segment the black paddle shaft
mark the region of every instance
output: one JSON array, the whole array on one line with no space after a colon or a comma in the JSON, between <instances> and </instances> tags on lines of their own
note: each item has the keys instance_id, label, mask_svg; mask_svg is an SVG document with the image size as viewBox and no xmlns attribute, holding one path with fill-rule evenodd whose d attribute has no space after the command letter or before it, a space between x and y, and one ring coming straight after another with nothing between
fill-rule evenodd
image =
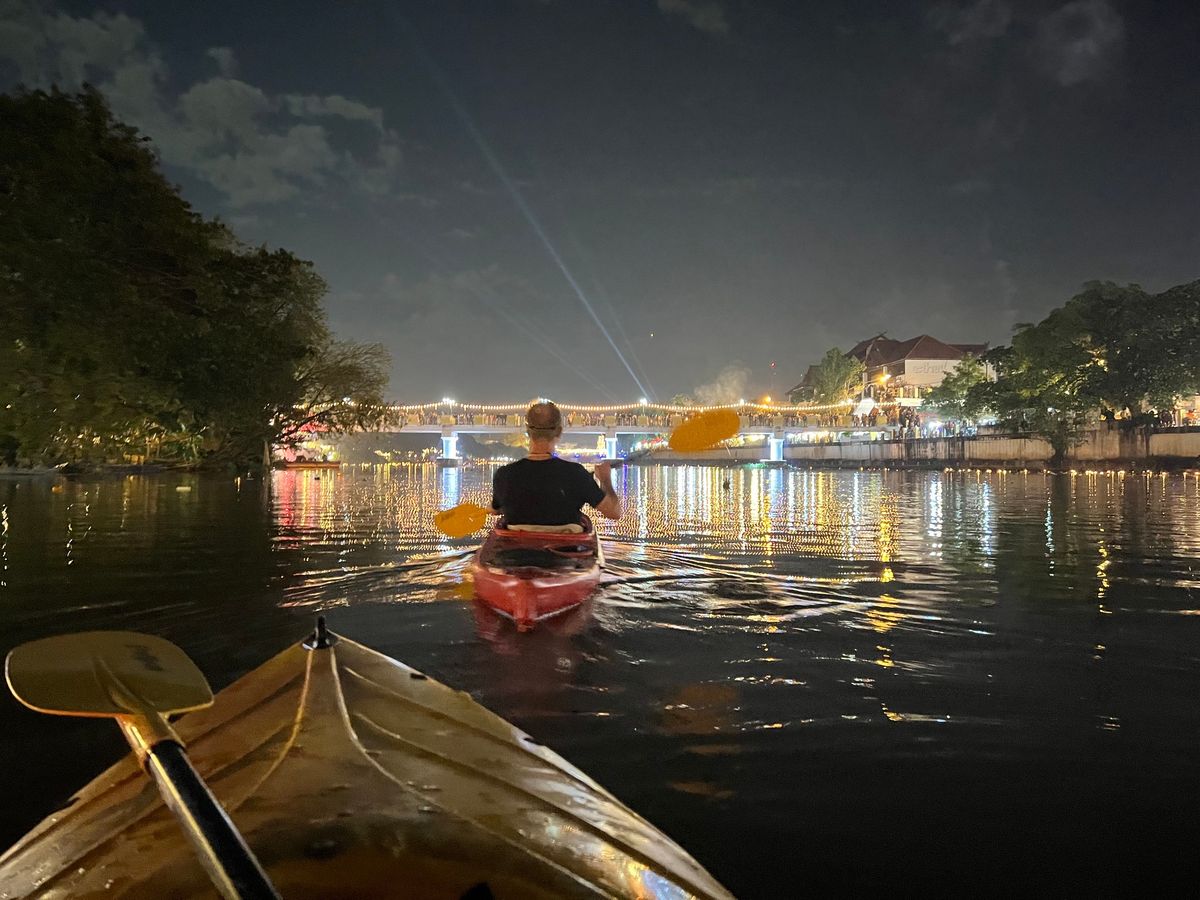
<instances>
[{"instance_id":1,"label":"black paddle shaft","mask_svg":"<svg viewBox=\"0 0 1200 900\"><path fill-rule=\"evenodd\" d=\"M155 779L166 802L179 820L218 890L230 900L280 900L280 896L240 834L190 762L180 744L172 740L163 740L152 746L146 761L146 767Z\"/></svg>"}]
</instances>

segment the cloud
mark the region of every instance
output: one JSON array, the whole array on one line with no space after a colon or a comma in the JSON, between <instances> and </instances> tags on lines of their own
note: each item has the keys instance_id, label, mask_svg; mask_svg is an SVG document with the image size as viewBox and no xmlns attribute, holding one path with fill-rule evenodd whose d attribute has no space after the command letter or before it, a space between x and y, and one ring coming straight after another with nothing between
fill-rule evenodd
<instances>
[{"instance_id":1,"label":"cloud","mask_svg":"<svg viewBox=\"0 0 1200 900\"><path fill-rule=\"evenodd\" d=\"M239 231L246 229L256 228L261 224L261 220L259 216L252 214L236 214L228 217L229 224Z\"/></svg>"},{"instance_id":2,"label":"cloud","mask_svg":"<svg viewBox=\"0 0 1200 900\"><path fill-rule=\"evenodd\" d=\"M658 9L665 14L677 16L683 19L694 28L710 34L723 35L728 33L729 28L724 9L719 0L657 0Z\"/></svg>"},{"instance_id":3,"label":"cloud","mask_svg":"<svg viewBox=\"0 0 1200 900\"><path fill-rule=\"evenodd\" d=\"M1012 6L1004 0L979 0L964 8L941 5L932 10L929 18L934 27L946 33L948 43L953 46L975 41L999 38L1005 35L1013 19Z\"/></svg>"},{"instance_id":4,"label":"cloud","mask_svg":"<svg viewBox=\"0 0 1200 900\"><path fill-rule=\"evenodd\" d=\"M337 94L324 97L311 95L285 95L282 99L289 111L295 116L327 116L338 117L348 120L359 120L372 122L380 132L384 131L382 110L346 98Z\"/></svg>"},{"instance_id":5,"label":"cloud","mask_svg":"<svg viewBox=\"0 0 1200 900\"><path fill-rule=\"evenodd\" d=\"M213 47L206 50L206 55L216 61L220 75L230 78L235 77L238 73L237 61L231 48L227 47Z\"/></svg>"},{"instance_id":6,"label":"cloud","mask_svg":"<svg viewBox=\"0 0 1200 900\"><path fill-rule=\"evenodd\" d=\"M381 110L340 95L275 95L236 77L236 59L230 47L210 47L205 54L216 62L220 75L177 89L171 87L170 71L140 22L123 14L100 13L78 18L37 4L0 0L0 57L26 86L77 89L85 80L104 92L118 118L136 126L152 138L164 162L188 173L215 188L233 209L282 202L323 186L338 186L374 196L386 194L393 188L402 161L401 138L385 125ZM350 122L370 124L369 140L347 130Z\"/></svg>"},{"instance_id":7,"label":"cloud","mask_svg":"<svg viewBox=\"0 0 1200 900\"><path fill-rule=\"evenodd\" d=\"M1040 63L1061 86L1071 86L1103 79L1115 65L1124 47L1125 31L1123 19L1105 0L1074 0L1038 22L1036 42Z\"/></svg>"},{"instance_id":8,"label":"cloud","mask_svg":"<svg viewBox=\"0 0 1200 900\"><path fill-rule=\"evenodd\" d=\"M75 19L66 15L50 13L38 4L12 0L0 0L0 59L8 61L22 82L39 83L43 80L61 83L77 83L103 71L110 71L120 66L144 40L144 29L140 23L123 14L111 15L101 12L89 19Z\"/></svg>"},{"instance_id":9,"label":"cloud","mask_svg":"<svg viewBox=\"0 0 1200 900\"><path fill-rule=\"evenodd\" d=\"M495 265L480 268L448 272L431 272L416 280L393 272L384 275L374 293L374 297L381 301L379 306L388 311L389 316L403 323L429 317L440 318L448 311L448 321L466 313L498 318L512 323L514 312L508 309L507 298L513 294L528 294L529 286L507 274ZM493 321L489 327L494 330L497 323Z\"/></svg>"}]
</instances>

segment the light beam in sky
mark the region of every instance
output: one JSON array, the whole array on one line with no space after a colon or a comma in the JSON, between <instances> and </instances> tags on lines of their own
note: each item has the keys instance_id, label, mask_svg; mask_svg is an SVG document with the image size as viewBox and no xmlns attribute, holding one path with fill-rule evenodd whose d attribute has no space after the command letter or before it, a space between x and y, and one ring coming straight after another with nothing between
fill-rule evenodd
<instances>
[{"instance_id":1,"label":"light beam in sky","mask_svg":"<svg viewBox=\"0 0 1200 900\"><path fill-rule=\"evenodd\" d=\"M461 104L444 74L424 47L415 30L403 16L391 10L393 16L407 33L418 55L429 71L438 88L443 94L468 134L531 228L535 233L589 315L606 339L642 394L652 397L652 393L642 383L593 307L588 298L545 231L536 215L465 107Z\"/></svg>"},{"instance_id":2,"label":"light beam in sky","mask_svg":"<svg viewBox=\"0 0 1200 900\"><path fill-rule=\"evenodd\" d=\"M540 329L532 320L509 309L504 299L497 291L467 281L462 284L478 301L511 324L519 333L533 341L549 354L614 403L618 401L614 393L594 377L583 370L557 349L555 342ZM412 246L434 266L434 272L441 268L449 272L453 269L441 255L423 245L417 240L413 240Z\"/></svg>"}]
</instances>

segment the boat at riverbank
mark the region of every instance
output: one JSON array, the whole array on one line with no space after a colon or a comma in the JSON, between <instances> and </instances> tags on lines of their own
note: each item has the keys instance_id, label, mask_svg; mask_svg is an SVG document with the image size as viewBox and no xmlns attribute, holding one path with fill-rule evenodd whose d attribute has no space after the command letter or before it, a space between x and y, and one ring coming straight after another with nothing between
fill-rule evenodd
<instances>
[{"instance_id":1,"label":"boat at riverbank","mask_svg":"<svg viewBox=\"0 0 1200 900\"><path fill-rule=\"evenodd\" d=\"M590 520L585 516L580 518L585 530L580 534L513 530L498 526L491 531L474 557L471 568L476 597L496 612L514 621L520 631L531 630L538 622L564 613L579 606L588 598L598 585L603 564L603 551Z\"/></svg>"},{"instance_id":2,"label":"boat at riverbank","mask_svg":"<svg viewBox=\"0 0 1200 900\"><path fill-rule=\"evenodd\" d=\"M227 811L283 898L556 898L560 897L729 898L730 894L679 846L566 761L467 696L363 645L320 630L314 639L292 646L221 691L211 707L187 714L175 726L192 762ZM131 754L99 776L0 858L0 895L7 897L207 897L214 888L164 804Z\"/></svg>"}]
</instances>

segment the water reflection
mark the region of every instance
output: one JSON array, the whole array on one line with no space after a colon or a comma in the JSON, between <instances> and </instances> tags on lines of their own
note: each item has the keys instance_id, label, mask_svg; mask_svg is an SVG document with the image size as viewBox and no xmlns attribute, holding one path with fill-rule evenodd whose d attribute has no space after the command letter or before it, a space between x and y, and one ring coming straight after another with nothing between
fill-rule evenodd
<instances>
[{"instance_id":1,"label":"water reflection","mask_svg":"<svg viewBox=\"0 0 1200 900\"><path fill-rule=\"evenodd\" d=\"M467 564L478 539L448 540L431 525L434 512L461 502L489 503L491 466L399 465L288 472L263 481L192 476L64 481L0 480L0 606L6 613L5 643L80 628L140 628L181 642L220 687L302 633L317 610L329 611L335 628L461 687L565 755L687 846L738 893L782 896L817 870L796 861L794 846L825 848L817 860L839 872L878 873L899 862L920 868L930 842L953 841L964 825L945 810L969 808L971 822L996 822L995 854L1031 852L1023 809L1041 809L1039 823L1080 855L1095 851L1070 841L1077 821L1063 809L1087 807L1091 822L1116 822L1126 796L1176 823L1169 834L1142 823L1161 842L1193 832L1184 803L1200 785L1200 715L1193 692L1200 665L1200 575L1200 477L1082 472L1073 477L1021 472L839 472L763 467L625 467L614 475L626 501L622 520L598 523L609 560L602 586L588 607L525 636L473 600ZM28 758L29 746L91 748L12 770L9 838L118 751L86 726L37 716L1 705L0 751L9 759ZM882 801L927 838L923 850L861 826Z\"/></svg>"}]
</instances>

